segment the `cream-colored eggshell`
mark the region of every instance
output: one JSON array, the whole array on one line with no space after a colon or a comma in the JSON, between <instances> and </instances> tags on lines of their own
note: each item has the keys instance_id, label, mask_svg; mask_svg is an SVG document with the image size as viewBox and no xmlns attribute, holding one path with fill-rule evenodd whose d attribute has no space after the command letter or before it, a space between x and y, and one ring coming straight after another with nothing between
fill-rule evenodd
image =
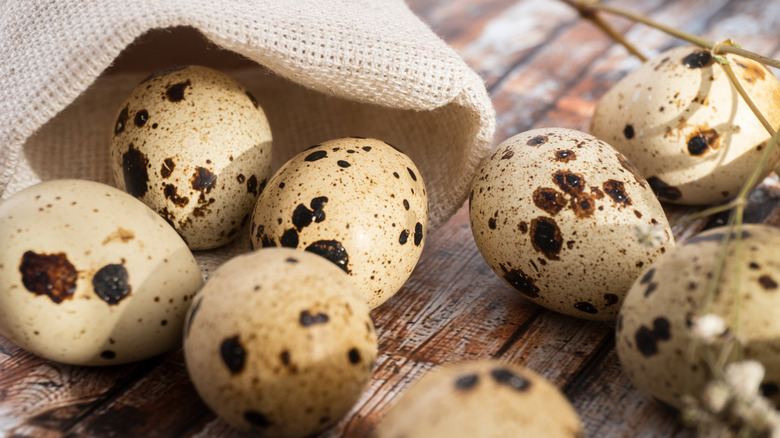
<instances>
[{"instance_id":1,"label":"cream-colored eggshell","mask_svg":"<svg viewBox=\"0 0 780 438\"><path fill-rule=\"evenodd\" d=\"M542 128L519 134L503 142L484 160L473 181L470 199L470 222L476 244L488 264L506 283L531 300L549 309L569 315L596 320L614 320L624 295L642 269L673 244L673 237L663 209L648 185L628 160L606 143L586 133L562 128ZM649 247L639 242L635 230L637 226L657 226L659 246Z\"/></svg>"},{"instance_id":2,"label":"cream-colored eggshell","mask_svg":"<svg viewBox=\"0 0 780 438\"><path fill-rule=\"evenodd\" d=\"M709 368L700 356L690 363L689 355L694 341L691 332L692 317L704 314L705 296L727 228L722 227L701 233L657 260L634 284L626 297L618 319L616 348L622 367L637 388L646 394L678 408L683 406L682 397L686 394L699 396L706 380L711 376ZM780 400L780 355L780 319L776 316L780 304L780 261L777 256L780 245L780 229L762 225L745 225L743 229L742 260L738 263L734 262L736 244L731 242L729 250L730 261L723 271L710 308L706 312L720 316L727 324L731 333L737 333L744 346L744 358L760 360L766 370L763 387L770 390L776 403ZM739 292L739 328L733 325L736 310L735 299ZM718 340L710 347L715 355L723 347L723 340ZM737 265L741 272L737 284L736 269Z\"/></svg>"},{"instance_id":3,"label":"cream-colored eggshell","mask_svg":"<svg viewBox=\"0 0 780 438\"><path fill-rule=\"evenodd\" d=\"M493 360L479 360L444 365L425 375L408 390L377 425L373 437L378 438L464 438L479 437L483 438L516 437L546 437L551 438L583 436L582 425L573 407L558 389L539 375L526 368Z\"/></svg>"},{"instance_id":4,"label":"cream-colored eggshell","mask_svg":"<svg viewBox=\"0 0 780 438\"><path fill-rule=\"evenodd\" d=\"M201 274L193 256L180 236L160 217L138 200L115 188L94 182L77 180L54 180L29 187L0 204L0 308L0 332L24 349L48 359L76 365L104 365L125 363L144 359L173 349L180 345L184 317L191 299L202 283Z\"/></svg>"},{"instance_id":5,"label":"cream-colored eggshell","mask_svg":"<svg viewBox=\"0 0 780 438\"><path fill-rule=\"evenodd\" d=\"M197 66L187 66L163 71L151 76L139 84L121 105L111 137L110 157L116 183L122 189L140 199L172 224L192 249L211 249L225 244L234 238L247 222L257 198L271 173L271 131L265 115L255 98L235 80L216 70Z\"/></svg>"},{"instance_id":6,"label":"cream-colored eggshell","mask_svg":"<svg viewBox=\"0 0 780 438\"><path fill-rule=\"evenodd\" d=\"M358 399L370 378L377 351L377 336L366 304L346 274L324 258L303 251L285 248L268 248L233 258L218 269L198 294L189 313L184 343L184 350L187 368L199 394L216 413L234 427L276 437L303 437L324 430L345 414Z\"/></svg>"},{"instance_id":7,"label":"cream-colored eggshell","mask_svg":"<svg viewBox=\"0 0 780 438\"><path fill-rule=\"evenodd\" d=\"M625 154L648 180L661 200L681 204L706 204L723 201L735 197L749 175L756 167L770 136L730 82L722 66L713 61L708 51L690 45L665 51L621 80L598 101L591 123L591 132ZM740 82L773 127L780 126L780 82L766 67L749 59L727 55ZM780 149L776 149L762 173L762 178L769 174L780 157Z\"/></svg>"},{"instance_id":8,"label":"cream-colored eggshell","mask_svg":"<svg viewBox=\"0 0 780 438\"><path fill-rule=\"evenodd\" d=\"M253 214L250 229L252 246L256 248L271 246L297 247L326 257L347 272L364 295L371 308L379 306L399 290L411 274L422 252L428 227L428 205L426 189L419 171L409 157L394 147L380 140L353 137L331 140L312 147L290 159L270 180L267 188L259 198Z\"/></svg>"}]
</instances>

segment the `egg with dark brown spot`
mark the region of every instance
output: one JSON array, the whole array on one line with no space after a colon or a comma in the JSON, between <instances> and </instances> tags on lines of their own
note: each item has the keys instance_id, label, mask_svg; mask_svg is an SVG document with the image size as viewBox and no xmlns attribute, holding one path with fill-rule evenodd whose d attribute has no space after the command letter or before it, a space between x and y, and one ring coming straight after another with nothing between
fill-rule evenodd
<instances>
[{"instance_id":1,"label":"egg with dark brown spot","mask_svg":"<svg viewBox=\"0 0 780 438\"><path fill-rule=\"evenodd\" d=\"M634 283L625 298L620 313L620 322L616 335L616 349L623 370L636 387L647 395L677 408L683 408L685 394L698 396L712 375L704 356L718 357L724 348L727 336L713 335L713 344L707 345L698 340L693 328L695 318L708 314L719 316L725 323L729 336L736 335L740 341L743 359L753 359L763 363L766 372L763 385L780 385L780 325L776 310L780 305L780 261L777 256L780 245L780 229L765 225L743 225L740 245L735 240L736 234L725 227L708 230L691 238L655 261ZM716 283L712 284L724 240L728 235L730 239L726 252L726 259ZM780 394L776 393L771 396L775 403L780 402ZM693 351L698 353L693 357L688 354Z\"/></svg>"},{"instance_id":2,"label":"egg with dark brown spot","mask_svg":"<svg viewBox=\"0 0 780 438\"><path fill-rule=\"evenodd\" d=\"M192 297L202 282L201 273L190 250L173 228L140 201L115 188L95 182L76 180L55 180L32 186L15 194L0 205L0 291L0 332L22 348L47 359L75 365L106 365L127 363L144 359L172 350L180 345L184 316Z\"/></svg>"},{"instance_id":3,"label":"egg with dark brown spot","mask_svg":"<svg viewBox=\"0 0 780 438\"><path fill-rule=\"evenodd\" d=\"M608 144L586 133L562 128L542 128L519 134L503 142L483 162L472 183L473 196L469 205L470 223L477 246L490 267L510 286L527 298L551 310L585 319L612 320L616 317L622 299L643 266L648 264L673 245L673 236L664 212L649 185L628 160ZM656 226L660 241L657 246L645 246L637 239L636 228Z\"/></svg>"},{"instance_id":4,"label":"egg with dark brown spot","mask_svg":"<svg viewBox=\"0 0 780 438\"><path fill-rule=\"evenodd\" d=\"M495 360L477 360L444 365L431 371L414 384L387 413L377 426L373 436L377 438L393 438L397 437L416 438L443 437L453 438L526 436L530 437L577 438L583 436L583 427L575 410L563 394L549 382L529 369Z\"/></svg>"},{"instance_id":5,"label":"egg with dark brown spot","mask_svg":"<svg viewBox=\"0 0 780 438\"><path fill-rule=\"evenodd\" d=\"M187 369L198 393L210 408L233 427L265 436L304 437L313 435L330 427L352 408L369 382L377 351L377 335L365 301L346 273L326 259L304 251L285 248L269 248L236 257L219 267L209 279L197 296L188 315L184 337L184 353Z\"/></svg>"},{"instance_id":6,"label":"egg with dark brown spot","mask_svg":"<svg viewBox=\"0 0 780 438\"><path fill-rule=\"evenodd\" d=\"M595 109L590 128L591 133L606 141L627 156L647 178L659 198L664 201L682 204L707 204L726 201L736 196L749 175L759 164L770 135L738 93L721 64L715 61L708 50L692 46L682 46L663 52L623 78L600 99ZM780 81L760 63L734 55L725 55L742 86L773 127L780 126ZM770 173L780 158L780 148L776 148L761 171L761 180Z\"/></svg>"},{"instance_id":7,"label":"egg with dark brown spot","mask_svg":"<svg viewBox=\"0 0 780 438\"><path fill-rule=\"evenodd\" d=\"M310 147L285 163L270 180L267 189L260 195L251 220L250 239L253 248L276 246L298 248L324 257L346 272L359 288L371 308L379 306L399 290L412 273L422 252L428 228L428 198L422 175L410 158L398 149L378 139L356 138L340 138Z\"/></svg>"},{"instance_id":8,"label":"egg with dark brown spot","mask_svg":"<svg viewBox=\"0 0 780 438\"><path fill-rule=\"evenodd\" d=\"M272 138L268 121L257 101L242 85L226 75L213 69L196 66L186 66L154 74L139 84L120 106L111 138L110 158L117 185L155 210L179 232L191 249L211 249L226 244L235 237L242 228L242 218L250 213L271 172Z\"/></svg>"}]
</instances>

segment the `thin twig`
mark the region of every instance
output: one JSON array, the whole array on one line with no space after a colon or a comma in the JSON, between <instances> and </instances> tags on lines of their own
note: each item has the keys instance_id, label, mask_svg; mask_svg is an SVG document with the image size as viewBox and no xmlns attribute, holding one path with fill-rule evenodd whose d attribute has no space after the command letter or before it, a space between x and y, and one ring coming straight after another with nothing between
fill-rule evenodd
<instances>
[{"instance_id":1,"label":"thin twig","mask_svg":"<svg viewBox=\"0 0 780 438\"><path fill-rule=\"evenodd\" d=\"M626 50L642 62L645 62L649 59L642 53L620 33L615 30L610 24L605 21L596 13L592 11L583 10L581 14L582 17L590 21L616 42L623 46Z\"/></svg>"},{"instance_id":2,"label":"thin twig","mask_svg":"<svg viewBox=\"0 0 780 438\"><path fill-rule=\"evenodd\" d=\"M771 125L760 111L744 89L735 74L730 64L726 63L721 64L729 79L745 102L760 122L771 136L775 135L775 131Z\"/></svg>"},{"instance_id":3,"label":"thin twig","mask_svg":"<svg viewBox=\"0 0 780 438\"><path fill-rule=\"evenodd\" d=\"M578 2L570 0L561 0L579 10L581 14L585 14L592 13L596 11L602 11L623 17L633 21L641 23L693 44L712 50L718 45L718 50L724 53L729 53L734 54L780 69L780 61L741 48L725 45L719 45L712 41L656 22L640 15L601 3L591 2Z\"/></svg>"}]
</instances>

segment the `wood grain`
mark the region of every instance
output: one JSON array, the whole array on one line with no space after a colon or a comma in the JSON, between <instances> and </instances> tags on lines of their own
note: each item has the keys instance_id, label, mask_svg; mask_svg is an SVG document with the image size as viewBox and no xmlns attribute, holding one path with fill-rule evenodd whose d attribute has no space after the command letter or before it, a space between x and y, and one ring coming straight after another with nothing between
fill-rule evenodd
<instances>
[{"instance_id":1,"label":"wood grain","mask_svg":"<svg viewBox=\"0 0 780 438\"><path fill-rule=\"evenodd\" d=\"M464 205L427 243L417 268L399 293L373 313L379 336L379 354L372 380L353 410L322 437L364 437L411 385L429 370L448 362L490 357L526 366L543 375L564 392L580 414L588 436L609 437L636 436L692 437L693 432L682 427L675 413L661 407L637 391L622 372L614 347L612 324L585 321L549 312L520 296L490 270L473 241L468 220L468 205ZM586 130L596 102L616 81L640 64L562 3L549 0L409 0L407 4L466 60L484 79L499 117L495 144L515 134L534 127L557 126ZM188 378L181 351L131 365L101 368L72 367L35 358L0 336L0 432L9 437L244 437L213 415L198 397ZM780 37L776 33L780 2L724 0L651 0L623 4L641 14L718 41L733 36L746 48L776 56L780 53ZM746 219L780 227L780 181L773 175L751 195ZM681 43L655 30L610 17L609 21L648 55ZM724 216L689 221L674 226L675 237L682 242L705 228L718 225ZM697 210L689 207L664 206L671 222ZM124 59L115 66L134 65L140 60Z\"/></svg>"}]
</instances>

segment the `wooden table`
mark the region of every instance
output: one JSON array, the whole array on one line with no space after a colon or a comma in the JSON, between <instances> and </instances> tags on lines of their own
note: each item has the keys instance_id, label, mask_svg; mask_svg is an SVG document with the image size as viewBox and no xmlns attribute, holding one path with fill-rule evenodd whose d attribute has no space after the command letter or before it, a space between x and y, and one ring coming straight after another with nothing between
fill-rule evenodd
<instances>
[{"instance_id":1,"label":"wooden table","mask_svg":"<svg viewBox=\"0 0 780 438\"><path fill-rule=\"evenodd\" d=\"M509 288L489 268L474 245L465 206L428 240L423 256L410 280L396 296L373 313L378 328L380 353L370 385L352 412L323 436L363 437L414 381L430 369L449 361L491 357L526 366L542 374L567 395L581 416L589 437L639 436L692 437L692 432L682 427L675 414L655 404L634 389L621 370L615 353L613 326L559 315L534 305ZM551 0L409 0L411 8L462 55L485 80L498 114L496 144L513 134L535 127L558 126L587 130L590 115L600 95L639 63L562 3ZM0 431L10 437L242 437L215 417L199 399L187 376L181 351L131 365L95 369L62 365L35 358L0 336ZM780 2L764 0L649 0L641 2L625 2L627 7L665 23L718 41L731 36L745 47L777 58L780 54ZM780 183L773 176L752 197L748 220L780 226ZM609 19L648 55L680 43L656 31L619 19ZM707 227L722 223L723 216L692 222L674 229L679 240ZM670 217L679 217L686 209L667 207Z\"/></svg>"}]
</instances>

